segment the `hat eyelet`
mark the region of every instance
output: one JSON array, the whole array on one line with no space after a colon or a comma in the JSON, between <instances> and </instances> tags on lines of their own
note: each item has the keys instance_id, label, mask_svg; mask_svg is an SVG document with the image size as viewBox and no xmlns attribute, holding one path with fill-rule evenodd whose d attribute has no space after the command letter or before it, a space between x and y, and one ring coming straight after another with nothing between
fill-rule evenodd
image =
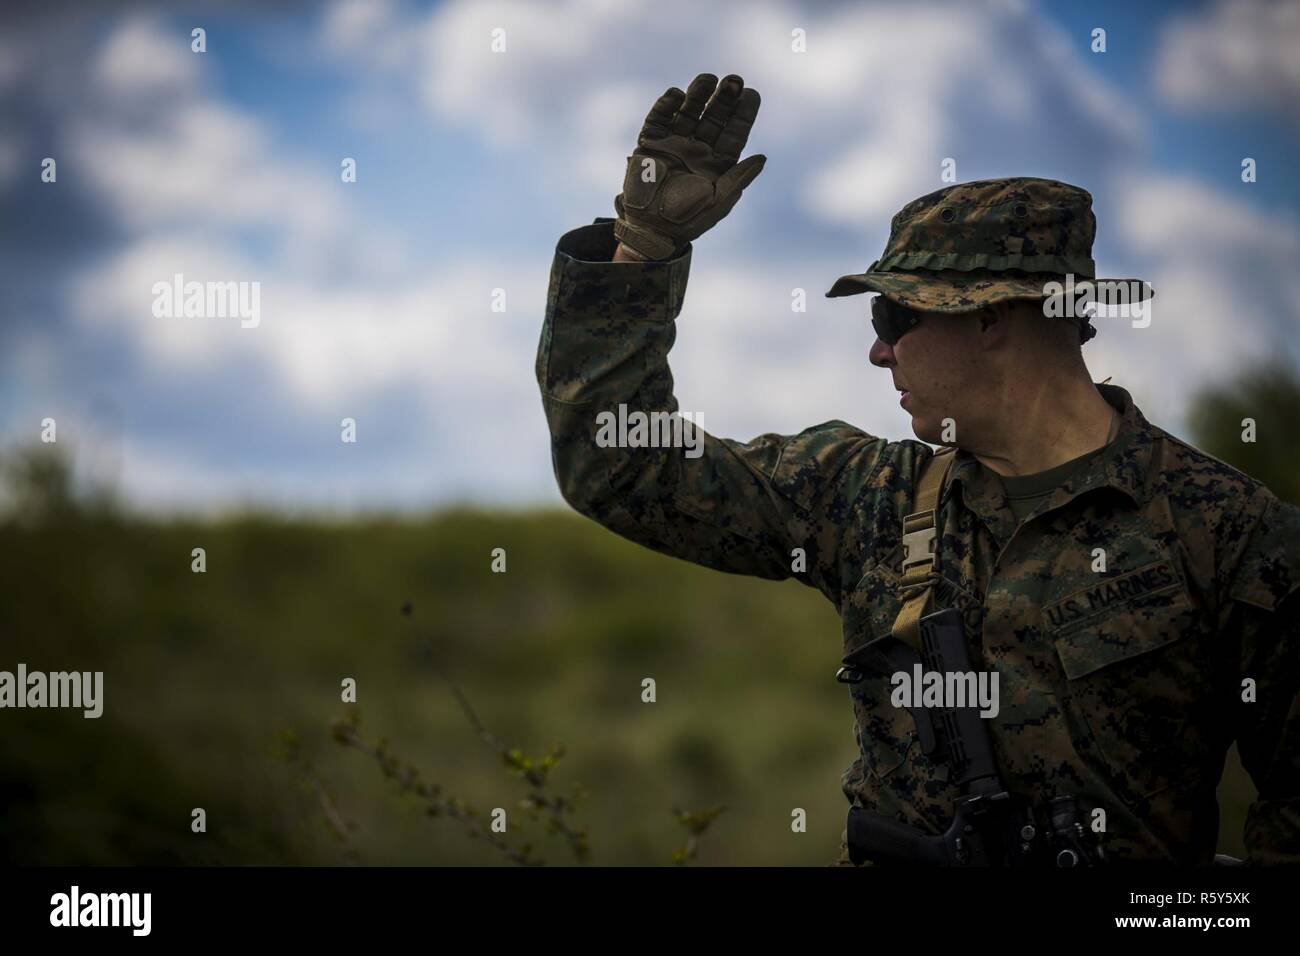
<instances>
[{"instance_id":1,"label":"hat eyelet","mask_svg":"<svg viewBox=\"0 0 1300 956\"><path fill-rule=\"evenodd\" d=\"M1027 217L1028 213L1027 207L1023 204L1018 203L1013 208L1013 215L1018 218L1023 218Z\"/></svg>"},{"instance_id":2,"label":"hat eyelet","mask_svg":"<svg viewBox=\"0 0 1300 956\"><path fill-rule=\"evenodd\" d=\"M953 209L945 206L940 213L940 218L945 222L952 222L955 218L955 213Z\"/></svg>"}]
</instances>

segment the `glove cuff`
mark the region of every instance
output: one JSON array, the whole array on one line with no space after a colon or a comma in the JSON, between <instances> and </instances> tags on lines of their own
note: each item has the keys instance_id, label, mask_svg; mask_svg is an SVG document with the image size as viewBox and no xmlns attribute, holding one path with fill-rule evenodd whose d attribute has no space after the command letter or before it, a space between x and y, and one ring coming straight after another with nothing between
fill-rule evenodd
<instances>
[{"instance_id":1,"label":"glove cuff","mask_svg":"<svg viewBox=\"0 0 1300 956\"><path fill-rule=\"evenodd\" d=\"M615 222L614 235L623 244L648 259L663 260L670 259L678 246L671 239L649 230L637 226L621 218Z\"/></svg>"}]
</instances>

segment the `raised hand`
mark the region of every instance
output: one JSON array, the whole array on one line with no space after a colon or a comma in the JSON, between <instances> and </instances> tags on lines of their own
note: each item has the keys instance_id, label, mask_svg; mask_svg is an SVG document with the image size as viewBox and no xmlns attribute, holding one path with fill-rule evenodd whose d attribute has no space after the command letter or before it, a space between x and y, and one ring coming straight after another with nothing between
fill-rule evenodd
<instances>
[{"instance_id":1,"label":"raised hand","mask_svg":"<svg viewBox=\"0 0 1300 956\"><path fill-rule=\"evenodd\" d=\"M761 154L739 161L760 105L759 94L736 75L727 75L720 84L713 74L699 74L684 93L674 86L665 92L651 108L628 164L622 193L614 200L617 213L614 236L627 248L647 259L665 259L713 226L732 209L747 186L759 175L767 158Z\"/></svg>"}]
</instances>

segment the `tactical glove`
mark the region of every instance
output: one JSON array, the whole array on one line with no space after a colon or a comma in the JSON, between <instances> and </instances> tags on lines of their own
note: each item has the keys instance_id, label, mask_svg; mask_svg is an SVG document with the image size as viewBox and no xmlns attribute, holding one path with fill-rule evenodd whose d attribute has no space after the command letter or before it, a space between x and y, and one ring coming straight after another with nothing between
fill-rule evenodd
<instances>
[{"instance_id":1,"label":"tactical glove","mask_svg":"<svg viewBox=\"0 0 1300 956\"><path fill-rule=\"evenodd\" d=\"M618 218L613 229L617 239L632 251L650 259L666 259L721 220L738 201L744 188L760 173L767 158L760 153L738 163L760 105L760 95L735 75L725 76L720 85L713 74L699 74L685 93L673 86L660 97L648 115L628 164L622 193L614 200Z\"/></svg>"}]
</instances>

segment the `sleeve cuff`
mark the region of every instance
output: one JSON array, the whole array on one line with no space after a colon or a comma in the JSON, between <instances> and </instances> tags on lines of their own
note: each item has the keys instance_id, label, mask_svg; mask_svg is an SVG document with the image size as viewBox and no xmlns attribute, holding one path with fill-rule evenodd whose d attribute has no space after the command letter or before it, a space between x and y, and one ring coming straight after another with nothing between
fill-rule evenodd
<instances>
[{"instance_id":1,"label":"sleeve cuff","mask_svg":"<svg viewBox=\"0 0 1300 956\"><path fill-rule=\"evenodd\" d=\"M566 232L556 245L555 270L567 280L571 280L581 287L584 297L597 296L607 301L637 303L642 306L654 306L653 311L662 311L658 318L668 320L675 318L683 305L693 247L689 242L673 259L642 262L610 262L616 246L613 230L613 218L597 218L594 223Z\"/></svg>"}]
</instances>

